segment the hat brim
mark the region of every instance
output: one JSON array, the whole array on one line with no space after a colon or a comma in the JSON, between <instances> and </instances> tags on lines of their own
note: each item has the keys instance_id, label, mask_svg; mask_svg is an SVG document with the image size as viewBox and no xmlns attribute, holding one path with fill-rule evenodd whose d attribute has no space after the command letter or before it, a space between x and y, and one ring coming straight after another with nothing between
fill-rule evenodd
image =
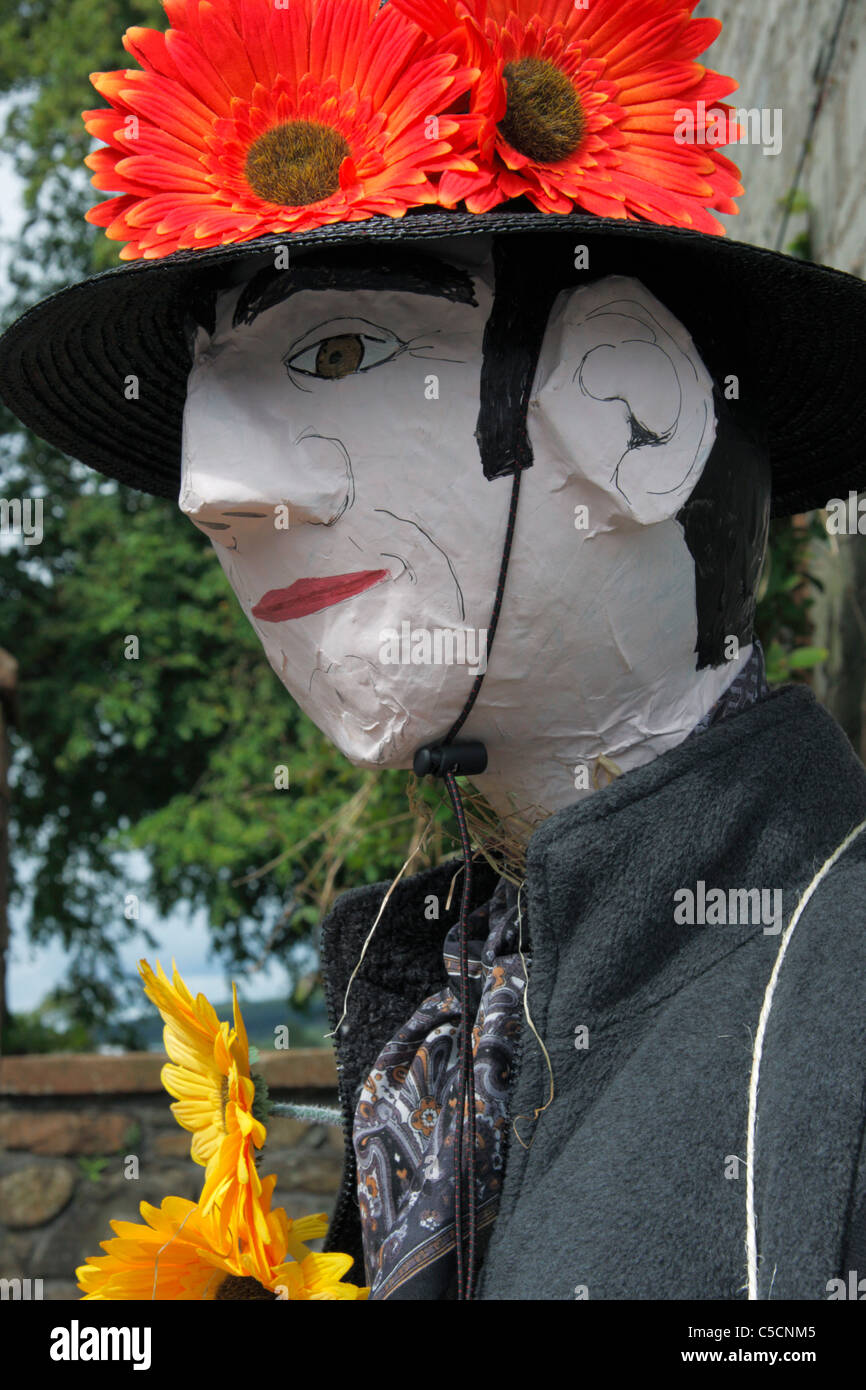
<instances>
[{"instance_id":1,"label":"hat brim","mask_svg":"<svg viewBox=\"0 0 866 1390\"><path fill-rule=\"evenodd\" d=\"M721 384L734 377L744 410L759 426L773 471L773 513L779 516L812 509L866 486L866 452L863 447L866 394L866 283L842 272L725 238L674 228L580 215L501 210L484 214L419 211L397 220L386 217L200 250L181 251L162 259L132 262L70 286L31 308L0 337L0 395L10 410L41 438L101 473L145 493L177 499L179 492L183 411L191 357L184 320L190 297L214 274L272 254L276 245L308 250L356 241L381 244L463 236L557 233L589 248L590 278L613 273L638 277L690 330L712 375ZM126 399L125 382L138 379L137 400Z\"/></svg>"}]
</instances>

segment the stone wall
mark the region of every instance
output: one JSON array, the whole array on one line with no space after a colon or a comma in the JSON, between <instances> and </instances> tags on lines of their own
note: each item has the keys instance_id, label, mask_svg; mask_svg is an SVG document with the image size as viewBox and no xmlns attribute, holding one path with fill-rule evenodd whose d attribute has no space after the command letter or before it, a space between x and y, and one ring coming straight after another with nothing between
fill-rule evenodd
<instances>
[{"instance_id":1,"label":"stone wall","mask_svg":"<svg viewBox=\"0 0 866 1390\"><path fill-rule=\"evenodd\" d=\"M130 1054L116 1057L58 1054L0 1059L0 1280L29 1280L32 1295L42 1280L41 1293L46 1300L80 1299L73 1270L89 1255L101 1255L100 1242L111 1237L110 1219L138 1221L141 1200L157 1206L167 1194L197 1200L205 1171L189 1158L190 1136L176 1125L158 1075L165 1058L155 1054ZM342 1133L336 1128L276 1116L271 1119L259 1172L278 1174L275 1201L293 1217L325 1210L330 1217L342 1173ZM337 1106L336 1076L332 1052L323 1048L263 1056L254 1068L265 1076L273 1100Z\"/></svg>"}]
</instances>

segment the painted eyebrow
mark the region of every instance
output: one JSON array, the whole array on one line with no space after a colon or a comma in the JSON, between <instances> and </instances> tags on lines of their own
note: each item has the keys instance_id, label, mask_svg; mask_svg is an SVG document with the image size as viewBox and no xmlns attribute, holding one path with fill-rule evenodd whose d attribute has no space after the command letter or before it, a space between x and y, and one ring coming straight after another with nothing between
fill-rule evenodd
<instances>
[{"instance_id":1,"label":"painted eyebrow","mask_svg":"<svg viewBox=\"0 0 866 1390\"><path fill-rule=\"evenodd\" d=\"M429 295L477 307L472 280L463 270L430 257L389 248L385 253L374 247L364 247L336 260L332 252L314 253L289 269L279 271L272 266L264 267L247 282L239 298L233 317L233 327L252 324L260 314L302 290L354 289L391 290Z\"/></svg>"}]
</instances>

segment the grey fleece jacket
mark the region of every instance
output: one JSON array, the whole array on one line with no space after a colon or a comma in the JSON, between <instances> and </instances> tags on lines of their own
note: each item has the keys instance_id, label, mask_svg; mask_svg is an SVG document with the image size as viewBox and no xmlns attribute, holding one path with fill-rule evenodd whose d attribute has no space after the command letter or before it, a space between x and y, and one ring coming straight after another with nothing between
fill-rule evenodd
<instances>
[{"instance_id":1,"label":"grey fleece jacket","mask_svg":"<svg viewBox=\"0 0 866 1390\"><path fill-rule=\"evenodd\" d=\"M524 1018L512 1091L510 1140L501 1205L477 1283L479 1299L746 1299L748 1088L758 1021L788 923L810 881L853 828L866 819L866 774L840 729L804 687L788 687L543 822L530 842L524 895L532 953L529 1010L550 1056L555 1089L549 1105L550 1079L543 1053ZM801 914L778 971L760 1065L753 1177L759 1299L826 1299L866 1254L866 830L828 872ZM364 1277L350 1129L360 1086L382 1047L426 997L444 984L441 945L459 905L444 910L453 864L402 882L392 895L352 988L336 1046L346 1138L346 1171L328 1245L357 1257L352 1279ZM323 927L322 956L332 1027L341 1013L345 989L387 887L381 884L344 894ZM682 924L684 889L693 893L697 911L723 889L726 921ZM492 893L493 877L481 869L474 896L479 903ZM760 917L756 901L729 891L765 889ZM431 894L440 900L439 920L424 915Z\"/></svg>"}]
</instances>

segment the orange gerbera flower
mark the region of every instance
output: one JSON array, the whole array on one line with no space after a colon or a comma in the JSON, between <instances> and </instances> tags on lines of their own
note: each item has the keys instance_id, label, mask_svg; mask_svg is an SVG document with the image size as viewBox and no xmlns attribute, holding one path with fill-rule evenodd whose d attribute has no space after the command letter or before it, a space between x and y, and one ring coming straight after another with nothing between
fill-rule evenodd
<instances>
[{"instance_id":1,"label":"orange gerbera flower","mask_svg":"<svg viewBox=\"0 0 866 1390\"><path fill-rule=\"evenodd\" d=\"M164 1045L171 1062L162 1067L162 1082L169 1094L177 1098L171 1109L181 1127L192 1132L191 1157L207 1169L199 1204L205 1217L216 1210L221 1240L232 1230L236 1239L248 1239L260 1258L269 1233L260 1207L261 1185L255 1162L255 1150L264 1146L266 1127L254 1114L256 1086L250 1072L248 1039L233 985L234 1028L219 1020L210 1002L200 993L195 1000L174 966L171 983L157 960L156 976L145 960L138 965L148 998L157 1006L165 1023Z\"/></svg>"},{"instance_id":2,"label":"orange gerbera flower","mask_svg":"<svg viewBox=\"0 0 866 1390\"><path fill-rule=\"evenodd\" d=\"M694 62L722 29L718 20L690 18L698 0L591 0L583 7L572 0L390 0L432 35L453 35L455 23L464 24L471 58L482 74L473 89L471 109L484 120L479 139L481 158L479 172L444 171L439 186L440 203L452 207L462 199L471 212L483 212L510 198L525 196L543 212L569 213L575 205L600 216L684 226L721 234L726 229L707 209L736 213L735 195L743 192L737 167L716 149L738 133L721 98L736 89L737 83ZM704 138L709 126L713 143Z\"/></svg>"},{"instance_id":3,"label":"orange gerbera flower","mask_svg":"<svg viewBox=\"0 0 866 1390\"><path fill-rule=\"evenodd\" d=\"M177 1197L165 1197L159 1209L142 1202L141 1214L146 1224L112 1221L115 1238L101 1243L106 1254L89 1258L75 1273L86 1300L282 1300L367 1299L368 1289L341 1282L353 1262L348 1255L311 1253L304 1242L322 1237L328 1228L324 1213L290 1222L282 1208L272 1211L270 1205L276 1178L270 1175L262 1184L262 1208L269 1234L267 1244L257 1253L221 1240L216 1220L203 1214L201 1206Z\"/></svg>"},{"instance_id":4,"label":"orange gerbera flower","mask_svg":"<svg viewBox=\"0 0 866 1390\"><path fill-rule=\"evenodd\" d=\"M263 234L302 231L327 223L361 220L379 212L400 218L408 208L437 201L430 175L445 170L469 172L476 166L463 152L476 122L444 114L478 77L454 42L432 40L390 4L380 11L378 0L162 0L172 28L166 32L130 27L122 42L142 68L92 74L91 82L111 106L83 113L87 130L106 145L86 158L96 188L119 193L86 214L113 239L127 241L120 258L157 258L178 250L245 241Z\"/></svg>"}]
</instances>

